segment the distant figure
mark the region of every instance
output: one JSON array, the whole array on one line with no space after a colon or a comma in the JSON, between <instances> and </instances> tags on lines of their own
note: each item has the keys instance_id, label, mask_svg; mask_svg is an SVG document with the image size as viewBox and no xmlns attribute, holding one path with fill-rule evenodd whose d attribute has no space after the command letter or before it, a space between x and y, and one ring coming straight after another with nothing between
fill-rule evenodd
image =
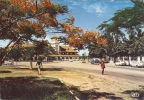
<instances>
[{"instance_id":1,"label":"distant figure","mask_svg":"<svg viewBox=\"0 0 144 100\"><path fill-rule=\"evenodd\" d=\"M100 64L102 69L102 76L104 74L105 64L103 60L102 60Z\"/></svg>"},{"instance_id":2,"label":"distant figure","mask_svg":"<svg viewBox=\"0 0 144 100\"><path fill-rule=\"evenodd\" d=\"M36 64L36 67L38 64L38 74L40 75L41 74L40 69L42 67L42 63L39 59Z\"/></svg>"}]
</instances>

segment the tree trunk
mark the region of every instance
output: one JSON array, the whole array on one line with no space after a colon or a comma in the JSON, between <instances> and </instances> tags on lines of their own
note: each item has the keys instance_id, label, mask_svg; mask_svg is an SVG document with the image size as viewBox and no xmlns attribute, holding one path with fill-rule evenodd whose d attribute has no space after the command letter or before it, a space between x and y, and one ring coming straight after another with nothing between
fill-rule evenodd
<instances>
[{"instance_id":1,"label":"tree trunk","mask_svg":"<svg viewBox=\"0 0 144 100\"><path fill-rule=\"evenodd\" d=\"M0 66L2 66L2 62L3 62L2 58L2 54L0 52Z\"/></svg>"},{"instance_id":2,"label":"tree trunk","mask_svg":"<svg viewBox=\"0 0 144 100\"><path fill-rule=\"evenodd\" d=\"M30 61L30 69L32 69L33 68L32 61L31 59Z\"/></svg>"},{"instance_id":3,"label":"tree trunk","mask_svg":"<svg viewBox=\"0 0 144 100\"><path fill-rule=\"evenodd\" d=\"M2 54L3 54L1 58L2 60L3 61L4 61L6 57L10 54L11 50L15 47L15 44L21 40L22 36L15 41L15 42L12 40L11 40L1 53ZM5 54L5 52L12 43L14 44L11 46L11 47L8 53L7 51ZM13 42L14 42L15 43L13 43Z\"/></svg>"},{"instance_id":4,"label":"tree trunk","mask_svg":"<svg viewBox=\"0 0 144 100\"><path fill-rule=\"evenodd\" d=\"M2 62L3 62L1 58L0 59L0 66L2 66Z\"/></svg>"},{"instance_id":5,"label":"tree trunk","mask_svg":"<svg viewBox=\"0 0 144 100\"><path fill-rule=\"evenodd\" d=\"M38 65L38 72L39 76L41 74L40 67L42 66Z\"/></svg>"},{"instance_id":6,"label":"tree trunk","mask_svg":"<svg viewBox=\"0 0 144 100\"><path fill-rule=\"evenodd\" d=\"M128 57L128 65L130 65L131 59L129 54Z\"/></svg>"},{"instance_id":7,"label":"tree trunk","mask_svg":"<svg viewBox=\"0 0 144 100\"><path fill-rule=\"evenodd\" d=\"M116 56L114 54L114 64L116 61Z\"/></svg>"}]
</instances>

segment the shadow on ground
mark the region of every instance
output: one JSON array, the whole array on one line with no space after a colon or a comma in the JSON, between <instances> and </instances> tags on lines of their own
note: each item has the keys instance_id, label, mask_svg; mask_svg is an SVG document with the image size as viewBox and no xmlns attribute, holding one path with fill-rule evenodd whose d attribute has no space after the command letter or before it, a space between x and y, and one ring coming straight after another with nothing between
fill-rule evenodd
<instances>
[{"instance_id":1,"label":"shadow on ground","mask_svg":"<svg viewBox=\"0 0 144 100\"><path fill-rule=\"evenodd\" d=\"M64 71L66 69L60 68L41 68L41 71ZM37 70L37 68L32 69L35 70Z\"/></svg>"},{"instance_id":2,"label":"shadow on ground","mask_svg":"<svg viewBox=\"0 0 144 100\"><path fill-rule=\"evenodd\" d=\"M64 71L66 69L60 68L41 68L40 70L43 71ZM37 68L33 68L32 70L36 70L37 72L38 69Z\"/></svg>"},{"instance_id":3,"label":"shadow on ground","mask_svg":"<svg viewBox=\"0 0 144 100\"><path fill-rule=\"evenodd\" d=\"M97 100L101 98L104 98L110 100L125 100L123 98L115 96L115 94L113 93L102 92L98 92L96 91L100 89L98 88L94 88L89 90L81 91L78 89L81 87L77 87L73 86L74 87L69 87L71 91L72 90L75 94L76 95L81 99L79 100Z\"/></svg>"},{"instance_id":4,"label":"shadow on ground","mask_svg":"<svg viewBox=\"0 0 144 100\"><path fill-rule=\"evenodd\" d=\"M5 70L0 70L0 73L13 73L11 71Z\"/></svg>"},{"instance_id":5,"label":"shadow on ground","mask_svg":"<svg viewBox=\"0 0 144 100\"><path fill-rule=\"evenodd\" d=\"M66 69L60 68L42 68L39 70L44 71L64 71ZM16 68L8 68L10 69L23 70L31 70L31 69L23 67L24 68L20 68L16 67L18 68L14 67ZM32 70L37 71L38 69L37 68L33 68Z\"/></svg>"},{"instance_id":6,"label":"shadow on ground","mask_svg":"<svg viewBox=\"0 0 144 100\"><path fill-rule=\"evenodd\" d=\"M44 64L53 63L61 63L63 61L53 61L43 62L45 61L41 62Z\"/></svg>"},{"instance_id":7,"label":"shadow on ground","mask_svg":"<svg viewBox=\"0 0 144 100\"><path fill-rule=\"evenodd\" d=\"M5 100L75 100L74 96L70 94L68 90L64 84L62 83L57 79L53 78L49 78L41 77L42 78L36 77L8 77L4 78L0 78L0 99Z\"/></svg>"},{"instance_id":8,"label":"shadow on ground","mask_svg":"<svg viewBox=\"0 0 144 100\"><path fill-rule=\"evenodd\" d=\"M127 90L121 93L126 94L127 94L132 98L137 98L139 100L144 100L144 85L139 85L139 90Z\"/></svg>"}]
</instances>

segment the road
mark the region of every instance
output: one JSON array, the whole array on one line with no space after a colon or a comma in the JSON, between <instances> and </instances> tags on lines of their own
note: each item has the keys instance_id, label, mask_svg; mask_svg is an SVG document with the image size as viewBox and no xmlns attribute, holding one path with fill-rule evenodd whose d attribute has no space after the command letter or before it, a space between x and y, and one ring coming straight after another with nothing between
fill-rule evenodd
<instances>
[{"instance_id":1,"label":"road","mask_svg":"<svg viewBox=\"0 0 144 100\"><path fill-rule=\"evenodd\" d=\"M107 63L109 64L106 64L105 74L104 77L106 77L118 79L124 79L134 83L135 84L140 83L144 83L144 68L136 68L128 66L116 66L112 63ZM93 65L89 63L75 62L77 61L73 62L70 62L66 61L64 62L56 62L45 64L43 65L48 65L55 68L64 68L71 69L84 72L90 73L90 74L102 76L101 74L101 70L100 65Z\"/></svg>"},{"instance_id":2,"label":"road","mask_svg":"<svg viewBox=\"0 0 144 100\"><path fill-rule=\"evenodd\" d=\"M70 69L78 71L84 72L98 76L108 78L123 79L133 83L133 84L137 84L142 83L143 85L144 81L144 68L135 68L128 66L115 66L114 63L110 63L106 64L105 74L103 75L101 75L101 70L100 65L93 65L87 62L88 63L83 63L80 61L75 61L71 62L67 61L60 62L62 61L59 61L55 62L43 63L44 68L52 67L57 68L63 68ZM18 62L17 65L29 65L29 62ZM35 65L35 62L32 64Z\"/></svg>"}]
</instances>

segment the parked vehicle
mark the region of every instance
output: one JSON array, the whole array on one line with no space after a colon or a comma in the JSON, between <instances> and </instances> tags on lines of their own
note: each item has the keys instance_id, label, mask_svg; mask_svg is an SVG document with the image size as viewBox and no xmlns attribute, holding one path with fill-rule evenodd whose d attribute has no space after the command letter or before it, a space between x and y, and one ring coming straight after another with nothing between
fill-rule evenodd
<instances>
[{"instance_id":1,"label":"parked vehicle","mask_svg":"<svg viewBox=\"0 0 144 100\"><path fill-rule=\"evenodd\" d=\"M97 59L92 59L91 62L91 64L99 65L100 63L101 62Z\"/></svg>"},{"instance_id":2,"label":"parked vehicle","mask_svg":"<svg viewBox=\"0 0 144 100\"><path fill-rule=\"evenodd\" d=\"M126 66L130 66L130 61L129 60L125 60L125 62Z\"/></svg>"},{"instance_id":3,"label":"parked vehicle","mask_svg":"<svg viewBox=\"0 0 144 100\"><path fill-rule=\"evenodd\" d=\"M132 63L131 61L131 65L130 63L131 67L138 67L136 68L140 67L144 68L144 61L139 62L137 61L133 61Z\"/></svg>"},{"instance_id":4,"label":"parked vehicle","mask_svg":"<svg viewBox=\"0 0 144 100\"><path fill-rule=\"evenodd\" d=\"M11 60L6 63L8 65L13 65L13 60L12 62Z\"/></svg>"},{"instance_id":5,"label":"parked vehicle","mask_svg":"<svg viewBox=\"0 0 144 100\"><path fill-rule=\"evenodd\" d=\"M124 61L118 61L120 62L115 62L115 65L118 66L125 66L126 64L126 62Z\"/></svg>"}]
</instances>

